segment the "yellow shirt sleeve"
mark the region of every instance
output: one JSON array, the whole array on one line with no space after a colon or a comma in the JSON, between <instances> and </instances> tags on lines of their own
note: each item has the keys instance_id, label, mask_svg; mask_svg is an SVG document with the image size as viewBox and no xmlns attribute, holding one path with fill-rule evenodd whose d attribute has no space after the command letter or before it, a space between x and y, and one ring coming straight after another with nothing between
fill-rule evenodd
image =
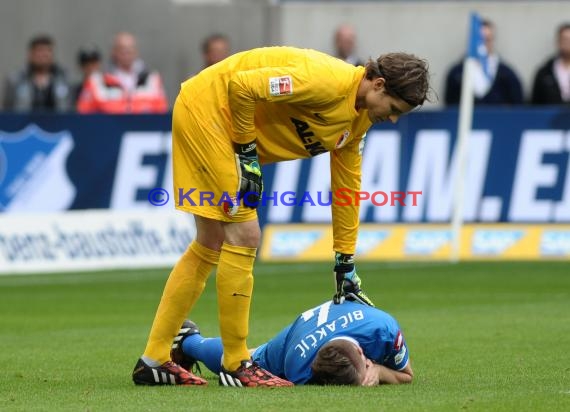
<instances>
[{"instance_id":1,"label":"yellow shirt sleeve","mask_svg":"<svg viewBox=\"0 0 570 412\"><path fill-rule=\"evenodd\" d=\"M254 122L255 107L257 102L284 103L315 107L325 106L341 100L347 90L338 90L345 85L343 81L340 85L329 66L314 64L308 65L297 64L293 67L269 67L235 72L229 80L228 89L228 97L230 110L232 114L233 140L237 143L248 143L256 138ZM280 82L283 83L280 90Z\"/></svg>"},{"instance_id":2,"label":"yellow shirt sleeve","mask_svg":"<svg viewBox=\"0 0 570 412\"><path fill-rule=\"evenodd\" d=\"M354 192L360 191L361 183L361 169L362 159L361 150L363 136L356 138L344 147L331 152L331 189L333 193L332 212L333 236L333 251L349 254L354 254L356 251L356 246L359 223L359 205L356 205ZM336 195L339 193L343 193L341 199Z\"/></svg>"}]
</instances>

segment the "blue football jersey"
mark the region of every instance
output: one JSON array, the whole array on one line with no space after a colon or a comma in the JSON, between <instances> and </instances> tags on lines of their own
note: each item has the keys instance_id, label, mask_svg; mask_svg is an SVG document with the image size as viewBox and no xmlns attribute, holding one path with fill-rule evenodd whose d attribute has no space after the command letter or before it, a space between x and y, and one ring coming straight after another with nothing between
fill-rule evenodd
<instances>
[{"instance_id":1,"label":"blue football jersey","mask_svg":"<svg viewBox=\"0 0 570 412\"><path fill-rule=\"evenodd\" d=\"M405 342L397 322L391 315L376 308L357 303L347 301L336 306L331 300L323 304L304 312L290 325L285 328L276 336L256 350L253 357L262 367L277 375L285 378L296 384L305 384L312 376L310 367L319 349L333 338L344 336L355 339L360 345L366 357L393 370L401 370L408 364L409 354Z\"/></svg>"}]
</instances>

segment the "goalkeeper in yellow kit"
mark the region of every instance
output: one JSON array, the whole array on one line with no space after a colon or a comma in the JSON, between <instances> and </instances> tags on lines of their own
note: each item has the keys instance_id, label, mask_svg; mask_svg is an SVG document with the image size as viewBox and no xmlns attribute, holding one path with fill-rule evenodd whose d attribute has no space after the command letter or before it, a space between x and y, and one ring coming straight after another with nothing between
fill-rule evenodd
<instances>
[{"instance_id":1,"label":"goalkeeper in yellow kit","mask_svg":"<svg viewBox=\"0 0 570 412\"><path fill-rule=\"evenodd\" d=\"M362 151L366 131L375 122L389 121L396 122L401 115L424 103L429 89L427 62L412 55L393 52L369 61L366 67L356 67L318 51L285 47L267 47L238 53L206 69L183 83L173 110L173 165L176 208L193 213L198 234L171 272L157 311L145 351L135 367L133 377L134 383L156 385L164 384L203 385L207 382L171 361L170 348L180 326L200 296L212 268L217 265L216 279L219 319L223 350L220 384L227 386L291 386L290 382L274 376L251 361L246 342L253 283L253 267L261 233L255 209L263 189L261 164L314 156L331 151L330 173L333 193L340 187L360 191ZM333 203L332 208L336 280L335 303L341 303L345 298L373 305L360 287L353 262L359 222L357 204L341 206ZM214 204L200 202L202 192L214 193ZM224 196L228 198L223 202L217 202Z\"/></svg>"}]
</instances>

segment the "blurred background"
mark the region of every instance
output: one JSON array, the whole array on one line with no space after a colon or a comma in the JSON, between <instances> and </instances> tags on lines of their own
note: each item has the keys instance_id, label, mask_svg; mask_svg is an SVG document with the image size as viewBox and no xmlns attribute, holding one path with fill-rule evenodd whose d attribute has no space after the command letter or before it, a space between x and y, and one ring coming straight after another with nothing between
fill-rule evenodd
<instances>
[{"instance_id":1,"label":"blurred background","mask_svg":"<svg viewBox=\"0 0 570 412\"><path fill-rule=\"evenodd\" d=\"M129 31L137 38L141 56L150 68L157 70L162 76L169 101L173 102L181 81L203 68L201 46L205 38L214 33L222 33L230 39L232 52L268 45L287 45L313 48L334 54L334 32L342 23L353 26L356 36L356 54L363 60L393 51L413 52L429 60L433 74L433 85L441 99L433 104L440 107L443 103L445 78L448 70L466 52L468 13L475 10L496 25L496 50L515 70L522 81L525 99L530 101L533 76L544 60L556 51L556 28L570 18L570 5L565 1L358 1L197 0L102 0L97 2L68 0L23 1L1 1L0 13L3 17L0 33L3 40L0 74L7 75L25 65L28 42L34 35L46 33L54 37L56 59L75 82L81 77L76 58L79 49L89 43L100 48L103 61L109 63L114 34L121 31Z\"/></svg>"}]
</instances>

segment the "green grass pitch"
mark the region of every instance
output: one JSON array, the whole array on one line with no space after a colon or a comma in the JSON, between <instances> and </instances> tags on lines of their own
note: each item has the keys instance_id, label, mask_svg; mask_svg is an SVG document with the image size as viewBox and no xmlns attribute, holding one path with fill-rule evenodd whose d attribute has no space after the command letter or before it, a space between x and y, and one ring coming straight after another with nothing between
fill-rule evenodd
<instances>
[{"instance_id":1,"label":"green grass pitch","mask_svg":"<svg viewBox=\"0 0 570 412\"><path fill-rule=\"evenodd\" d=\"M298 387L271 390L220 388L214 376L208 372L209 387L135 387L129 375L142 350L169 269L154 270L0 277L0 411L62 410L77 411L167 411L171 410L256 411L570 411L570 262L543 263L392 264L361 263L358 267L366 290L379 306L397 318L406 336L416 377L411 385L365 388L319 387ZM257 264L248 344L254 346L269 338L303 311L331 297L333 290L331 264ZM192 315L206 335L218 335L215 286L213 276Z\"/></svg>"}]
</instances>

